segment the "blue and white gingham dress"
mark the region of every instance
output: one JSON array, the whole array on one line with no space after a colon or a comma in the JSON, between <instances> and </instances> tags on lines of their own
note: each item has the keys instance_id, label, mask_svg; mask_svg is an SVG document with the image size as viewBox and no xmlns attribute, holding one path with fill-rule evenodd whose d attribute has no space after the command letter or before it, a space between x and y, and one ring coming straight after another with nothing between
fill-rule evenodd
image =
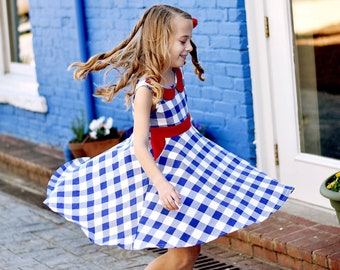
<instances>
[{"instance_id":1,"label":"blue and white gingham dress","mask_svg":"<svg viewBox=\"0 0 340 270\"><path fill-rule=\"evenodd\" d=\"M67 163L57 170L51 178L48 186L46 204L53 210L69 220L78 224L90 240L99 245L117 245L123 248L135 250L154 247L167 248L192 246L205 243L254 223L263 221L286 201L293 188L279 183L245 161L205 138L192 126L190 129L178 136L166 139L165 147L156 162L163 174L180 192L182 205L178 211L167 211L161 204L156 190L141 167L135 155L133 145L133 136L107 151L93 158L80 158ZM170 100L162 100L151 114L151 127L161 127L179 124L189 115L185 91L175 91L175 97ZM138 85L146 85L145 79Z\"/></svg>"}]
</instances>

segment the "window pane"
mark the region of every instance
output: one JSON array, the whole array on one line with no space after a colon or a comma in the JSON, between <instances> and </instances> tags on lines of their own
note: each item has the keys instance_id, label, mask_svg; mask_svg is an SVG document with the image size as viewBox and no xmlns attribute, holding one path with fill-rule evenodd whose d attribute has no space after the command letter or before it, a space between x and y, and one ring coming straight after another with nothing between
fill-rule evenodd
<instances>
[{"instance_id":1,"label":"window pane","mask_svg":"<svg viewBox=\"0 0 340 270\"><path fill-rule=\"evenodd\" d=\"M25 64L34 65L34 56L32 44L32 39L31 26L29 18L29 0L7 0L8 14L8 19L10 43L11 62L21 63Z\"/></svg>"},{"instance_id":2,"label":"window pane","mask_svg":"<svg viewBox=\"0 0 340 270\"><path fill-rule=\"evenodd\" d=\"M298 76L298 89L300 118L301 148L302 152L309 153L332 158L340 159L340 47L340 18L339 14L340 6L340 0L293 0L293 22L295 35L296 55L296 65Z\"/></svg>"}]
</instances>

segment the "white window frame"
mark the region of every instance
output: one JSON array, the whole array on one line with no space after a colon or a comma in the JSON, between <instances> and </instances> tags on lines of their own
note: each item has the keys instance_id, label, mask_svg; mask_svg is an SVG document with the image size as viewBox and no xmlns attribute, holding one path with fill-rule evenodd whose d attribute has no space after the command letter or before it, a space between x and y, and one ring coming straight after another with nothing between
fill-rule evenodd
<instances>
[{"instance_id":1,"label":"white window frame","mask_svg":"<svg viewBox=\"0 0 340 270\"><path fill-rule=\"evenodd\" d=\"M0 103L9 104L24 109L35 112L45 113L48 111L46 99L42 96L39 95L38 89L39 85L36 78L35 66L24 64L11 62L10 57L9 27L8 22L6 1L1 1L0 8Z\"/></svg>"}]
</instances>

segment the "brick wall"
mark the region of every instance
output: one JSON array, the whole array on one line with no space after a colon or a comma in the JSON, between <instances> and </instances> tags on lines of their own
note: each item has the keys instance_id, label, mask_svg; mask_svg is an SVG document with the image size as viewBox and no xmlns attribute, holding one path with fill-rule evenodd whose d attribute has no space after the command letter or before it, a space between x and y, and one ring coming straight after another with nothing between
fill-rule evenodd
<instances>
[{"instance_id":1,"label":"brick wall","mask_svg":"<svg viewBox=\"0 0 340 270\"><path fill-rule=\"evenodd\" d=\"M250 72L247 44L247 33L244 0L200 0L196 1L188 0L149 1L143 0L126 1L102 0L85 0L86 23L88 31L88 46L90 54L109 50L127 36L146 7L156 3L165 3L177 6L187 11L199 19L199 26L195 29L193 38L198 47L199 57L206 72L206 82L200 82L193 73L190 63L185 68L185 77L191 113L195 120L208 126L208 131L217 143L255 164L254 130ZM14 135L26 139L63 148L72 135L70 129L72 117L85 108L82 83L73 81L71 72L66 70L70 63L80 59L76 27L74 1L65 1L61 0L47 1L31 0L31 20L33 28L35 54L40 94L46 97L49 110L47 114L33 113L6 105L0 105L0 113L7 116L0 124L0 132ZM121 128L129 128L132 124L131 111L126 113L122 94L111 103L104 103L96 99L96 115L114 116L114 124ZM101 76L94 75L94 83L101 83Z\"/></svg>"},{"instance_id":2,"label":"brick wall","mask_svg":"<svg viewBox=\"0 0 340 270\"><path fill-rule=\"evenodd\" d=\"M62 149L71 135L70 126L70 119L76 112L84 107L83 97L80 84L73 81L71 73L67 71L69 63L79 58L77 48L76 30L74 16L74 10L73 1L46 1L30 0L30 20L32 25L33 41L35 56L37 78L39 85L39 93L46 98L48 106L48 111L46 114L36 113L24 110L8 105L0 104L0 113L1 117L0 126L0 133L4 133L28 140L58 147Z\"/></svg>"}]
</instances>

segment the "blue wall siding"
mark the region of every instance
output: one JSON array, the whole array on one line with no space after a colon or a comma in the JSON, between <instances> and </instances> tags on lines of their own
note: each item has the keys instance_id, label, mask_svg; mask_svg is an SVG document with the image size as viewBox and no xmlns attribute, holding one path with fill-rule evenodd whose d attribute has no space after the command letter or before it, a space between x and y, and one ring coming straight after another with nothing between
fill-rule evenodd
<instances>
[{"instance_id":1,"label":"blue wall siding","mask_svg":"<svg viewBox=\"0 0 340 270\"><path fill-rule=\"evenodd\" d=\"M164 3L177 6L187 11L199 19L199 25L194 31L193 38L198 47L199 58L205 70L206 82L200 82L194 74L190 62L185 67L185 79L191 113L195 120L208 126L208 131L214 138L217 143L254 164L255 160L253 113L245 10L243 0L200 0L162 1L138 0L132 1L96 0L85 0L86 23L88 34L88 46L90 55L109 50L120 42L128 35L140 16L151 4ZM47 114L33 113L7 105L0 105L0 113L7 119L0 122L0 132L37 142L63 148L72 135L70 129L72 118L85 108L83 83L74 81L71 72L66 70L69 64L80 59L76 27L74 1L65 1L61 0L47 1L30 0L35 53L40 95L46 96L49 110ZM100 99L96 99L96 115L113 116L115 125L121 128L129 128L132 124L131 111L125 112L123 92L110 103L103 103ZM103 72L93 76L93 84L101 84Z\"/></svg>"}]
</instances>

